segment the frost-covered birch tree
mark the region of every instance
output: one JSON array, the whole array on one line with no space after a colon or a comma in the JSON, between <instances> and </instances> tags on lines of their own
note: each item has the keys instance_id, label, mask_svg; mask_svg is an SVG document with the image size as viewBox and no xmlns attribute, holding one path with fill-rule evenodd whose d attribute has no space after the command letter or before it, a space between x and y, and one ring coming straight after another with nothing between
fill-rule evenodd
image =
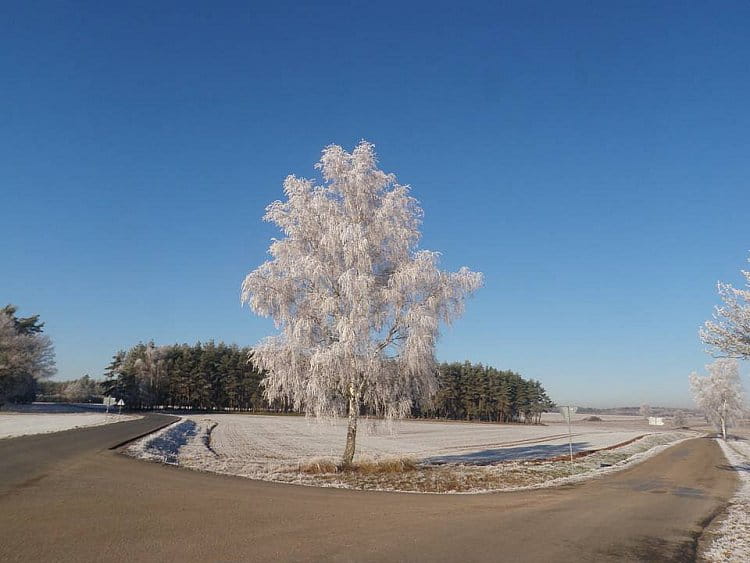
<instances>
[{"instance_id":1,"label":"frost-covered birch tree","mask_svg":"<svg viewBox=\"0 0 750 563\"><path fill-rule=\"evenodd\" d=\"M707 321L700 331L700 337L713 351L717 355L746 359L750 359L750 271L742 270L742 274L746 279L746 289L738 289L729 284L718 282L718 293L724 305L716 307L713 320Z\"/></svg>"},{"instance_id":2,"label":"frost-covered birch tree","mask_svg":"<svg viewBox=\"0 0 750 563\"><path fill-rule=\"evenodd\" d=\"M722 437L726 440L727 429L733 425L742 417L743 409L743 397L738 360L721 358L706 366L708 372L707 376L702 377L695 373L690 374L690 385L694 400L708 418L722 433Z\"/></svg>"},{"instance_id":3,"label":"frost-covered birch tree","mask_svg":"<svg viewBox=\"0 0 750 563\"><path fill-rule=\"evenodd\" d=\"M323 177L323 184L289 175L284 182L285 201L276 201L267 206L264 220L277 224L284 236L270 245L270 259L248 274L242 285L241 300L256 313L273 319L280 333L264 340L254 350L253 361L268 373L263 381L266 399L287 401L297 410L316 417L349 416L343 464L350 465L354 456L358 417L363 407L391 419L409 414L413 402L430 399L436 391L436 363L434 353L440 322L449 323L463 312L465 298L482 286L482 274L464 268L452 273L438 269L439 253L418 249L422 211L406 186L398 184L394 175L378 170L373 144L362 141L350 154L336 144L325 148L317 166Z\"/></svg>"},{"instance_id":4,"label":"frost-covered birch tree","mask_svg":"<svg viewBox=\"0 0 750 563\"><path fill-rule=\"evenodd\" d=\"M38 323L38 317L20 318L15 316L16 307L9 305L0 310L0 406L7 400L33 400L37 381L51 377L55 372L54 349L50 338L42 333L43 323Z\"/></svg>"}]
</instances>

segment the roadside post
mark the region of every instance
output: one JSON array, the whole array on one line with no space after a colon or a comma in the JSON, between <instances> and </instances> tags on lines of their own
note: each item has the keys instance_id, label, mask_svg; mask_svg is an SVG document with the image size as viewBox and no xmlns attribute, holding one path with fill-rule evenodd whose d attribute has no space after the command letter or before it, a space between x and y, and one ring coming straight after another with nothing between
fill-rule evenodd
<instances>
[{"instance_id":1,"label":"roadside post","mask_svg":"<svg viewBox=\"0 0 750 563\"><path fill-rule=\"evenodd\" d=\"M573 475L573 461L572 440L571 421L572 415L576 413L578 407L569 405L567 406L560 406L559 410L561 414L566 421L568 425L569 444L570 460L570 474Z\"/></svg>"},{"instance_id":2,"label":"roadside post","mask_svg":"<svg viewBox=\"0 0 750 563\"><path fill-rule=\"evenodd\" d=\"M116 399L113 397L106 396L108 397L104 397L103 403L106 407L106 414L109 414L109 410L110 406L112 406L116 404Z\"/></svg>"},{"instance_id":3,"label":"roadside post","mask_svg":"<svg viewBox=\"0 0 750 563\"><path fill-rule=\"evenodd\" d=\"M122 411L122 407L125 406L123 399L120 399L116 404L119 408L119 413L121 416Z\"/></svg>"}]
</instances>

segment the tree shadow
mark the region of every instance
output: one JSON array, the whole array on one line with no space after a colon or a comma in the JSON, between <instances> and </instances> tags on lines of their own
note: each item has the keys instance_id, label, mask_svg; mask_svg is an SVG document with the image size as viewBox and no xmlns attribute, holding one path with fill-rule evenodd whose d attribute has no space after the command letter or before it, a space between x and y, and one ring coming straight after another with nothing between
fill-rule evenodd
<instances>
[{"instance_id":1,"label":"tree shadow","mask_svg":"<svg viewBox=\"0 0 750 563\"><path fill-rule=\"evenodd\" d=\"M436 456L422 460L426 463L435 465L452 464L464 464L482 466L505 461L528 460L540 460L561 457L569 455L570 451L568 444L559 444L553 445L543 444L482 450L474 452L451 455ZM587 442L572 442L573 454L587 451L591 448L591 444Z\"/></svg>"},{"instance_id":2,"label":"tree shadow","mask_svg":"<svg viewBox=\"0 0 750 563\"><path fill-rule=\"evenodd\" d=\"M145 449L149 453L166 456L173 456L177 455L181 447L187 443L189 438L196 435L197 429L196 423L190 420L186 420L168 429L167 431L151 440Z\"/></svg>"},{"instance_id":3,"label":"tree shadow","mask_svg":"<svg viewBox=\"0 0 750 563\"><path fill-rule=\"evenodd\" d=\"M736 466L727 464L722 464L724 465L715 466L719 469L727 471L740 472L746 472L750 473L750 464L744 464Z\"/></svg>"}]
</instances>

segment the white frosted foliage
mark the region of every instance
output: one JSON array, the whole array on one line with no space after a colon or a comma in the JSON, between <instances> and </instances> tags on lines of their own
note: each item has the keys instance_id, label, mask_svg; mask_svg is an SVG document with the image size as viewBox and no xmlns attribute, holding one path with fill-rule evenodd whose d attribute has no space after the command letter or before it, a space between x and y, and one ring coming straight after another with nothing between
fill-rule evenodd
<instances>
[{"instance_id":1,"label":"white frosted foliage","mask_svg":"<svg viewBox=\"0 0 750 563\"><path fill-rule=\"evenodd\" d=\"M717 288L724 305L716 307L713 320L707 321L700 331L701 339L720 355L750 359L750 271L741 271L746 280L746 289L738 289L729 284L718 282Z\"/></svg>"},{"instance_id":2,"label":"white frosted foliage","mask_svg":"<svg viewBox=\"0 0 750 563\"><path fill-rule=\"evenodd\" d=\"M50 338L46 335L34 332L25 333L17 329L11 316L0 310L0 378L7 378L20 374L27 374L37 380L49 378L56 373L54 358L54 349Z\"/></svg>"},{"instance_id":3,"label":"white frosted foliage","mask_svg":"<svg viewBox=\"0 0 750 563\"><path fill-rule=\"evenodd\" d=\"M439 253L417 249L422 211L407 187L397 183L395 177L378 169L373 145L363 141L350 154L335 144L326 148L316 168L320 169L324 182L318 186L311 180L288 176L284 183L285 201L275 201L267 207L264 219L277 225L285 236L272 242L269 251L271 258L245 277L240 298L259 315L273 318L280 333L264 340L254 350L253 361L268 373L264 381L267 399L288 401L295 409L317 416L340 416L362 404L387 417L402 417L409 412L414 400L430 398L436 390L434 350L441 322L449 323L463 312L464 299L482 285L482 275L462 267L458 272L443 272L438 267Z\"/></svg>"},{"instance_id":4,"label":"white frosted foliage","mask_svg":"<svg viewBox=\"0 0 750 563\"><path fill-rule=\"evenodd\" d=\"M701 377L696 373L690 374L690 385L694 400L708 418L722 433L723 438L726 439L726 431L742 417L743 409L743 397L738 360L721 358L706 366L708 376Z\"/></svg>"}]
</instances>

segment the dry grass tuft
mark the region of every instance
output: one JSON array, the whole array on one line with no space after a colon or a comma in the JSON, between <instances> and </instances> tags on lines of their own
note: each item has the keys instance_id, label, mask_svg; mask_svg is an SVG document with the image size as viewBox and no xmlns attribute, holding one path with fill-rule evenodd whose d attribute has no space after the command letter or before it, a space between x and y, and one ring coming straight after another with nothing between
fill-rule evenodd
<instances>
[{"instance_id":1,"label":"dry grass tuft","mask_svg":"<svg viewBox=\"0 0 750 563\"><path fill-rule=\"evenodd\" d=\"M339 470L339 466L335 461L329 458L314 458L300 463L299 466L299 472L311 475L337 473Z\"/></svg>"},{"instance_id":2,"label":"dry grass tuft","mask_svg":"<svg viewBox=\"0 0 750 563\"><path fill-rule=\"evenodd\" d=\"M345 471L349 471L364 475L369 475L393 473L403 473L416 470L418 466L417 462L414 458L408 457L387 457L379 459L363 458L355 461L350 467L344 468Z\"/></svg>"},{"instance_id":3,"label":"dry grass tuft","mask_svg":"<svg viewBox=\"0 0 750 563\"><path fill-rule=\"evenodd\" d=\"M356 460L350 465L344 466L338 461L328 458L313 458L299 463L299 472L310 475L344 473L363 475L378 475L410 472L418 469L418 462L412 457L386 457L381 459L363 458Z\"/></svg>"}]
</instances>

